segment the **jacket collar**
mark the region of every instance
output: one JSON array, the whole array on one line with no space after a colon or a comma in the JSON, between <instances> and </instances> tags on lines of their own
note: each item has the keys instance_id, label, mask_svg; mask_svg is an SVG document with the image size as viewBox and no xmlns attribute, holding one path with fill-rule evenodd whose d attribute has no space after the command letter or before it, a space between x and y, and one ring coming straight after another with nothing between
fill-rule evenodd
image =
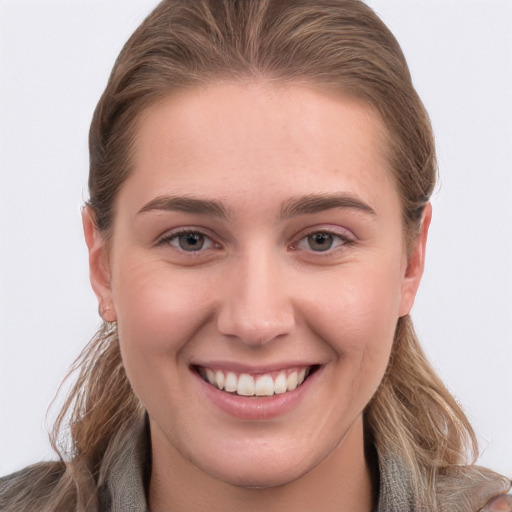
<instances>
[{"instance_id":1,"label":"jacket collar","mask_svg":"<svg viewBox=\"0 0 512 512\"><path fill-rule=\"evenodd\" d=\"M149 435L149 426L147 416L142 421L136 422L124 435L121 449L115 458L104 485L100 489L99 500L100 510L114 512L148 512L146 494L151 453ZM421 510L414 495L412 477L399 456L388 453L380 453L378 459L380 484L377 512L427 512ZM491 508L494 500L509 500L510 508L508 512L512 512L512 498L502 498L508 490L506 479L498 478L483 489L479 488L477 498L483 504L487 502L480 510L483 512L495 510L508 510ZM468 512L467 507L461 503L466 502L462 494L473 494L474 489L468 490L468 479L464 474L464 467L452 472L448 478L454 478L458 481L451 488L458 488L461 492L460 500L452 495L447 501L450 505L447 509L440 504L440 510Z\"/></svg>"}]
</instances>

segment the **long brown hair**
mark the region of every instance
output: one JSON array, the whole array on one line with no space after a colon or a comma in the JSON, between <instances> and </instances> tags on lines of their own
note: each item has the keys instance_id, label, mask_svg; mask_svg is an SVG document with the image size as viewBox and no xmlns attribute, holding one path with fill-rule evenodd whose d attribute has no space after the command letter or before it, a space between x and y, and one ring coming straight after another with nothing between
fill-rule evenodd
<instances>
[{"instance_id":1,"label":"long brown hair","mask_svg":"<svg viewBox=\"0 0 512 512\"><path fill-rule=\"evenodd\" d=\"M410 240L417 234L422 211L435 186L437 172L434 139L427 114L413 86L405 58L394 36L369 7L358 0L163 0L134 33L121 51L93 117L90 132L89 208L93 211L97 229L108 239L111 233L117 193L130 172L131 149L139 114L152 103L178 89L215 82L259 80L278 83L305 83L314 87L335 89L363 100L378 112L387 127L387 153L401 199L404 230ZM409 316L398 320L392 353L385 377L365 412L365 427L379 452L397 454L412 476L417 510L438 510L438 492L460 494L451 484L450 467L474 461L478 454L475 436L466 416L430 366L419 345ZM79 376L56 421L51 439L62 461L34 469L35 480L50 481L52 473L59 474L58 486L31 498L19 490L19 508L46 510L94 510L98 488L108 476L109 457L117 451L121 432L144 413L128 382L123 366L115 324L104 324L74 365ZM474 481L484 481L488 475L475 469ZM469 503L457 503L452 510L470 510Z\"/></svg>"}]
</instances>

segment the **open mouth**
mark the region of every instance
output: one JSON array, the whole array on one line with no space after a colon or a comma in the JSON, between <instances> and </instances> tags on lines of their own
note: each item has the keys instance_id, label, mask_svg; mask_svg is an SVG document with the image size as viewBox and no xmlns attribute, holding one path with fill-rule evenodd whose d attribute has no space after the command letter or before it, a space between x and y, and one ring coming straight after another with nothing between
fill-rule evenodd
<instances>
[{"instance_id":1,"label":"open mouth","mask_svg":"<svg viewBox=\"0 0 512 512\"><path fill-rule=\"evenodd\" d=\"M319 364L306 367L299 367L280 370L267 373L259 373L255 374L245 373L240 373L198 366L193 367L193 370L197 372L203 380L219 390L245 397L266 397L285 393L294 390L303 384L305 380L315 372L319 368Z\"/></svg>"}]
</instances>

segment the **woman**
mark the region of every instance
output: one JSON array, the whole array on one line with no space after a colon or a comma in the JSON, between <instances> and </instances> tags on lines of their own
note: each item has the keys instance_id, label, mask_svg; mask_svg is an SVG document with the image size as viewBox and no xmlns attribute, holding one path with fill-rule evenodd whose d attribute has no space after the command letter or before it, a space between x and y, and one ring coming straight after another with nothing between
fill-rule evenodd
<instances>
[{"instance_id":1,"label":"woman","mask_svg":"<svg viewBox=\"0 0 512 512\"><path fill-rule=\"evenodd\" d=\"M133 35L121 53L95 114L90 131L90 198L83 214L92 283L105 324L77 364L81 375L55 426L55 447L70 412L71 444L62 462L38 465L2 481L2 507L11 510L186 510L211 509L291 510L475 510L505 506L509 481L485 469L465 465L467 450L476 451L475 438L467 419L423 357L408 316L422 274L436 168L433 139L426 113L414 90L400 48L385 26L360 1L163 2Z\"/></svg>"}]
</instances>

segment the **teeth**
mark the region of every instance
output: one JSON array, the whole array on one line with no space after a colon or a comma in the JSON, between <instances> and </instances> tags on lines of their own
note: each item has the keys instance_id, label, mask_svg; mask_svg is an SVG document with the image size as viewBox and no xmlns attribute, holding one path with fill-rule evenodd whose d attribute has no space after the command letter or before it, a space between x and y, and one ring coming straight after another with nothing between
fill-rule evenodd
<instances>
[{"instance_id":1,"label":"teeth","mask_svg":"<svg viewBox=\"0 0 512 512\"><path fill-rule=\"evenodd\" d=\"M228 372L225 379L224 386L225 391L229 392L233 392L237 391L237 379L238 381L236 374L232 372Z\"/></svg>"},{"instance_id":2,"label":"teeth","mask_svg":"<svg viewBox=\"0 0 512 512\"><path fill-rule=\"evenodd\" d=\"M287 380L287 391L291 391L297 388L298 384L298 375L297 371L293 371L288 375Z\"/></svg>"},{"instance_id":3,"label":"teeth","mask_svg":"<svg viewBox=\"0 0 512 512\"><path fill-rule=\"evenodd\" d=\"M237 392L238 395L247 396L253 396L255 392L255 384L254 379L251 375L247 374L241 374L238 379Z\"/></svg>"},{"instance_id":4,"label":"teeth","mask_svg":"<svg viewBox=\"0 0 512 512\"><path fill-rule=\"evenodd\" d=\"M219 370L215 372L215 384L221 391L224 387L225 377L223 372Z\"/></svg>"},{"instance_id":5,"label":"teeth","mask_svg":"<svg viewBox=\"0 0 512 512\"><path fill-rule=\"evenodd\" d=\"M270 396L274 394L274 383L270 375L263 375L256 381L255 388L255 394L258 396Z\"/></svg>"},{"instance_id":6,"label":"teeth","mask_svg":"<svg viewBox=\"0 0 512 512\"><path fill-rule=\"evenodd\" d=\"M286 376L284 372L281 372L276 379L274 383L274 388L275 394L281 394L286 392L287 390L287 381Z\"/></svg>"},{"instance_id":7,"label":"teeth","mask_svg":"<svg viewBox=\"0 0 512 512\"><path fill-rule=\"evenodd\" d=\"M212 369L207 368L205 371L206 377L209 383L213 385L215 385L215 374Z\"/></svg>"},{"instance_id":8,"label":"teeth","mask_svg":"<svg viewBox=\"0 0 512 512\"><path fill-rule=\"evenodd\" d=\"M282 371L273 376L269 374L253 375L247 373L243 373L239 375L233 372L225 372L221 370L213 370L209 368L201 368L200 373L207 382L221 390L243 396L271 396L275 394L282 394L288 391L292 391L302 384L309 373L310 368L305 368Z\"/></svg>"}]
</instances>

